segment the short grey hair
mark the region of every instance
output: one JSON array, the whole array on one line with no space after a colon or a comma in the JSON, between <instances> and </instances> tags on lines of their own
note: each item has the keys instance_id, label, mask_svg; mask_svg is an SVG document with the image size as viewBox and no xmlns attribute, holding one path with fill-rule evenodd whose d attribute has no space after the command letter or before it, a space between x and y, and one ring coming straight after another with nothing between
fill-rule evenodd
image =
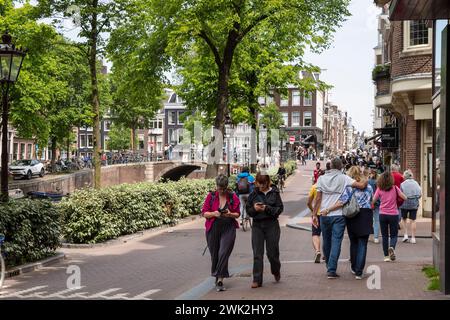
<instances>
[{"instance_id":1,"label":"short grey hair","mask_svg":"<svg viewBox=\"0 0 450 320\"><path fill-rule=\"evenodd\" d=\"M395 172L399 172L400 169L398 165L394 164L391 166L391 171Z\"/></svg>"},{"instance_id":2,"label":"short grey hair","mask_svg":"<svg viewBox=\"0 0 450 320\"><path fill-rule=\"evenodd\" d=\"M224 188L228 188L229 180L227 176L223 174L219 174L216 178L216 185L219 187Z\"/></svg>"},{"instance_id":3,"label":"short grey hair","mask_svg":"<svg viewBox=\"0 0 450 320\"><path fill-rule=\"evenodd\" d=\"M331 169L333 169L342 170L343 164L341 159L337 157L335 157L335 158L331 160Z\"/></svg>"},{"instance_id":4,"label":"short grey hair","mask_svg":"<svg viewBox=\"0 0 450 320\"><path fill-rule=\"evenodd\" d=\"M412 179L414 178L413 175L412 171L408 169L409 170L406 170L403 174L405 180L408 179Z\"/></svg>"}]
</instances>

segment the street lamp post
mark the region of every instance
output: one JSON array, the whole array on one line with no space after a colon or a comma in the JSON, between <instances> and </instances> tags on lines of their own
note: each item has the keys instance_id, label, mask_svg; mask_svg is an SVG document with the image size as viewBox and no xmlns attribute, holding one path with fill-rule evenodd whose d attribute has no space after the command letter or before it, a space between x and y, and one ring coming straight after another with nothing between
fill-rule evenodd
<instances>
[{"instance_id":1,"label":"street lamp post","mask_svg":"<svg viewBox=\"0 0 450 320\"><path fill-rule=\"evenodd\" d=\"M7 31L2 36L2 43L0 43L0 80L2 96L2 143L1 166L1 202L7 202L9 197L8 190L8 134L9 110L8 95L10 87L17 81L26 51L15 47L15 45L11 43L12 38Z\"/></svg>"},{"instance_id":2,"label":"street lamp post","mask_svg":"<svg viewBox=\"0 0 450 320\"><path fill-rule=\"evenodd\" d=\"M280 126L280 163L282 163L283 157L283 137L285 130L286 126L284 124Z\"/></svg>"}]
</instances>

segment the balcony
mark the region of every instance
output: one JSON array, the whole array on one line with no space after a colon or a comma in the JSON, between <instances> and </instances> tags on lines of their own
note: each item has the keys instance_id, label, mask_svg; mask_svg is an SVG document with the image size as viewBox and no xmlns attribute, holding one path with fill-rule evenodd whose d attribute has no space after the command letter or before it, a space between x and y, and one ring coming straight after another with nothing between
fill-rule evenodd
<instances>
[{"instance_id":1,"label":"balcony","mask_svg":"<svg viewBox=\"0 0 450 320\"><path fill-rule=\"evenodd\" d=\"M380 106L392 103L390 95L391 91L391 81L390 64L382 64L375 66L372 72L372 79L376 87L375 104L376 106Z\"/></svg>"}]
</instances>

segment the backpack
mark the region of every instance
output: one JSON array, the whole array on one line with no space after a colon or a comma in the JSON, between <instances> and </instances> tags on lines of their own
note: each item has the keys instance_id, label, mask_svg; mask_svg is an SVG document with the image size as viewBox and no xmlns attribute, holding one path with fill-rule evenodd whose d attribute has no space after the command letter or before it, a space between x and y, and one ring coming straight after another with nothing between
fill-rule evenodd
<instances>
[{"instance_id":1,"label":"backpack","mask_svg":"<svg viewBox=\"0 0 450 320\"><path fill-rule=\"evenodd\" d=\"M359 212L360 211L360 207L357 200L355 195L355 191L353 191L351 197L351 199L344 205L342 209L343 215L344 216L347 218L352 218L356 216Z\"/></svg>"},{"instance_id":2,"label":"backpack","mask_svg":"<svg viewBox=\"0 0 450 320\"><path fill-rule=\"evenodd\" d=\"M237 185L237 190L239 194L246 194L250 193L250 184L248 180L248 177L241 177L238 182Z\"/></svg>"},{"instance_id":3,"label":"backpack","mask_svg":"<svg viewBox=\"0 0 450 320\"><path fill-rule=\"evenodd\" d=\"M214 203L215 197L216 192L214 191L210 191L211 196L209 204L210 206L211 209L213 204ZM234 203L233 194L233 192L229 192L229 204L231 207Z\"/></svg>"}]
</instances>

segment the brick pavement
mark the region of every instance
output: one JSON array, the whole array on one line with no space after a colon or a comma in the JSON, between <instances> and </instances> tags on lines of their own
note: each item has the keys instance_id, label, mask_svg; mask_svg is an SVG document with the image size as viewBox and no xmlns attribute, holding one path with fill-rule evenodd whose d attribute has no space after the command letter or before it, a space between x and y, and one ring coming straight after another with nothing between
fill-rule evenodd
<instances>
[{"instance_id":1,"label":"brick pavement","mask_svg":"<svg viewBox=\"0 0 450 320\"><path fill-rule=\"evenodd\" d=\"M250 289L252 256L250 232L238 231L235 248L230 259L230 268L234 274L232 278L226 280L227 292L217 293L213 289L213 279L209 277L210 261L209 254L201 255L205 246L203 220L199 219L129 241L105 247L86 249L63 249L68 258L63 262L6 280L0 296L6 299L173 299L179 298L190 299L313 299L358 298L375 299L388 298L433 299L443 297L438 293L424 291L427 281L420 271L422 265L431 263L431 239L419 239L416 245L400 243L397 252L399 262L383 264L381 246L369 243L369 264L380 265L382 290L368 290L364 281L355 281L348 271L348 261L341 262L338 271L342 274L342 278L333 282L325 278L325 266L312 263L313 253L310 232L285 227L287 223L292 223L294 217L305 213L307 193L311 184L311 178L314 162L309 160L306 167L300 166L295 175L288 179L283 197L285 205L285 212L280 218L282 229L281 241L282 281L274 285L271 275L266 275L264 288ZM82 289L67 292L67 268L72 264L80 267ZM344 239L341 259L348 259L348 240Z\"/></svg>"}]
</instances>

